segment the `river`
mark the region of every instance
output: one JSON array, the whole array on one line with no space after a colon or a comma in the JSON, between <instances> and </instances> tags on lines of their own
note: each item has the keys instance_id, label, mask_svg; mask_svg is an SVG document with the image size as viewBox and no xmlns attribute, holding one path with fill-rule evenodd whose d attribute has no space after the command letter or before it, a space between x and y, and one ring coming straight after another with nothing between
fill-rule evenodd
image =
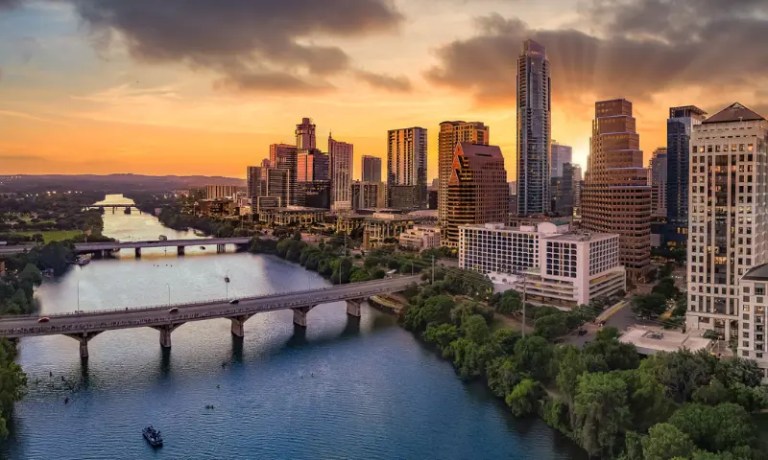
<instances>
[{"instance_id":1,"label":"river","mask_svg":"<svg viewBox=\"0 0 768 460\"><path fill-rule=\"evenodd\" d=\"M348 318L342 303L317 306L309 315L308 329L294 329L291 312L283 311L257 315L245 323L245 339L237 340L230 333L230 322L225 319L188 323L173 331L171 351L162 351L157 331L147 328L105 332L89 342L90 359L85 367L80 363L77 341L61 336L22 339L18 360L29 377L28 395L16 406L9 437L0 450L6 458L109 459L165 458L206 459L231 458L285 459L552 459L585 458L578 448L537 419L517 420L480 384L462 384L450 364L420 344L391 317L364 305L361 319ZM160 304L191 300L264 294L327 284L320 276L275 257L246 254L215 254L215 248L189 250L186 256L177 257L174 250L143 250L141 259L135 259L132 251L123 251L118 258L101 260L73 269L57 280L48 280L35 292L43 314ZM120 240L189 237L194 235L165 228L153 217L134 210L132 214L105 211L104 233ZM141 437L141 428L149 423L162 430L166 446L154 451ZM106 196L111 204L122 196Z\"/></svg>"}]
</instances>

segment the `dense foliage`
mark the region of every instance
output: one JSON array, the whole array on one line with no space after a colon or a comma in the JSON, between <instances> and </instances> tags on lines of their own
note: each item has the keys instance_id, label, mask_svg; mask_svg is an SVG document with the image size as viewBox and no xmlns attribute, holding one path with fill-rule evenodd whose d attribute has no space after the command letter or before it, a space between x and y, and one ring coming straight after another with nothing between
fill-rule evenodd
<instances>
[{"instance_id":1,"label":"dense foliage","mask_svg":"<svg viewBox=\"0 0 768 460\"><path fill-rule=\"evenodd\" d=\"M191 228L212 236L220 237L249 236L252 231L245 229L240 229L230 221L195 215L194 210L194 197L179 199L172 195L141 193L131 193L130 198L134 200L138 208L143 212L155 215L155 210L160 208L160 212L157 216L160 222L167 227L182 231Z\"/></svg>"},{"instance_id":2,"label":"dense foliage","mask_svg":"<svg viewBox=\"0 0 768 460\"><path fill-rule=\"evenodd\" d=\"M641 360L633 345L621 343L616 328L604 328L582 348L553 344L551 338L595 313L587 306L568 313L540 309L534 333L525 337L510 329L494 327L492 309L478 293L479 289L454 282L449 285L425 285L415 292L403 317L403 324L451 361L462 379L484 379L490 390L504 400L515 416L538 414L549 424L569 436L592 456L601 458L658 459L758 458L759 451L755 429L749 414L768 407L768 391L760 385L761 373L754 362L738 358L719 360L705 351L662 353ZM492 297L493 304L498 311L515 312L521 308L519 296L515 292Z\"/></svg>"}]
</instances>

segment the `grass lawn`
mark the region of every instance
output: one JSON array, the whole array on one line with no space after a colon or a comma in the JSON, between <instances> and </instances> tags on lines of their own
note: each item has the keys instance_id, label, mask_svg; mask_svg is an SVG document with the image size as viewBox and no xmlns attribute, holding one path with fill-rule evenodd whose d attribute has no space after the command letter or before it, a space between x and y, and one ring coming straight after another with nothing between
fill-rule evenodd
<instances>
[{"instance_id":1,"label":"grass lawn","mask_svg":"<svg viewBox=\"0 0 768 460\"><path fill-rule=\"evenodd\" d=\"M22 235L31 236L38 233L43 234L44 243L48 243L58 241L62 241L74 238L82 233L80 230L54 230L50 231L31 231L17 232Z\"/></svg>"}]
</instances>

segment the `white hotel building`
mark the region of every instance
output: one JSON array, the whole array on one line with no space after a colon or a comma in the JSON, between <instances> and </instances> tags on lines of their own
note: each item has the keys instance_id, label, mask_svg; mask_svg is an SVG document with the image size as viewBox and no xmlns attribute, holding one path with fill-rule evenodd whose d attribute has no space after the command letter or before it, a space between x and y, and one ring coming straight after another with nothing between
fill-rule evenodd
<instances>
[{"instance_id":1,"label":"white hotel building","mask_svg":"<svg viewBox=\"0 0 768 460\"><path fill-rule=\"evenodd\" d=\"M695 126L691 140L688 246L688 308L686 323L688 329L714 330L726 340L737 338L740 356L754 358L763 353L762 331L764 314L757 315L757 306L764 303L764 296L756 294L757 287L747 275L751 269L768 262L766 233L768 229L768 203L766 186L768 179L768 122L761 116L736 102ZM747 283L743 286L739 286L742 279Z\"/></svg>"},{"instance_id":2,"label":"white hotel building","mask_svg":"<svg viewBox=\"0 0 768 460\"><path fill-rule=\"evenodd\" d=\"M561 307L573 307L588 303L592 298L614 294L626 290L626 270L619 262L619 235L570 231L570 226L544 222L535 226L507 227L501 224L472 225L459 227L459 267L487 274L495 284L506 284L517 290L522 290L524 281L528 301Z\"/></svg>"}]
</instances>

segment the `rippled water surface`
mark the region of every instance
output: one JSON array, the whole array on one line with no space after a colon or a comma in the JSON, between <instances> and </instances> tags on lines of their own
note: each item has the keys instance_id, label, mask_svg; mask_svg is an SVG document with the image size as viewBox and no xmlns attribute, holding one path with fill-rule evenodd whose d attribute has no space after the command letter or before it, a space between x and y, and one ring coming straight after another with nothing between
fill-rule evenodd
<instances>
[{"instance_id":1,"label":"rippled water surface","mask_svg":"<svg viewBox=\"0 0 768 460\"><path fill-rule=\"evenodd\" d=\"M159 332L148 328L105 332L90 341L88 366L81 364L76 340L61 336L22 339L19 360L29 377L29 395L17 405L11 436L1 450L7 458L104 459L163 458L356 459L527 459L583 458L578 449L537 420L516 421L481 385L465 385L457 379L450 365L415 341L409 333L399 328L393 318L364 305L362 319L348 319L342 303L322 305L311 311L307 330L295 329L289 311L257 315L246 323L244 340L232 338L228 319L187 323L172 333L172 349L166 353L159 347ZM118 259L100 260L72 270L59 280L45 282L37 292L44 313L115 308L260 294L326 285L321 277L276 258L246 254L217 255L198 247L179 258L160 249L144 251L139 261L127 250ZM105 212L105 233L121 240L195 236L166 229L152 216ZM143 426L151 423L163 431L166 445L153 451L140 435Z\"/></svg>"}]
</instances>

